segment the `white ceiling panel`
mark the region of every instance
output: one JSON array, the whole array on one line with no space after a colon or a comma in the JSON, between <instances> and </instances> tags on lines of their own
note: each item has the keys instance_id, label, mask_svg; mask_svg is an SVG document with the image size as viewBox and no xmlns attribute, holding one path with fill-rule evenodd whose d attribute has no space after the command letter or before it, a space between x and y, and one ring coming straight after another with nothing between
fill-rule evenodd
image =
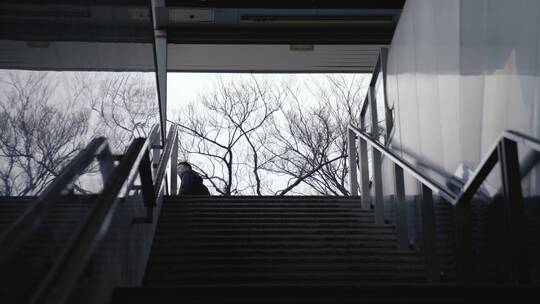
<instances>
[{"instance_id":1,"label":"white ceiling panel","mask_svg":"<svg viewBox=\"0 0 540 304\"><path fill-rule=\"evenodd\" d=\"M379 50L384 45L317 45L309 46L301 45L297 47L289 45L254 45L182 44L168 44L168 70L177 72L184 71L193 71L210 72L214 71L243 72L251 71L256 72L370 72L377 58Z\"/></svg>"}]
</instances>

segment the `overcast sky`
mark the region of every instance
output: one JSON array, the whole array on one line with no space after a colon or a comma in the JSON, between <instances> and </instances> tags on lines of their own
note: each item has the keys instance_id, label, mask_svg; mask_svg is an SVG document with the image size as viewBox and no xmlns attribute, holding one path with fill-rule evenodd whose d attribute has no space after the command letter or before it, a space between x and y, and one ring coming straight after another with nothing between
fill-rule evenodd
<instances>
[{"instance_id":1,"label":"overcast sky","mask_svg":"<svg viewBox=\"0 0 540 304\"><path fill-rule=\"evenodd\" d=\"M168 86L167 91L168 109L168 113L173 113L184 105L196 99L199 93L207 90L218 73L168 73ZM326 74L305 73L303 74L256 74L259 75L264 75L276 79L291 77L294 77L300 79L311 79L323 81ZM247 73L219 73L220 76L225 77L248 75ZM346 74L360 81L361 77L369 77L365 74ZM301 99L308 104L313 99L308 97L308 92L299 92L305 94L307 98Z\"/></svg>"},{"instance_id":2,"label":"overcast sky","mask_svg":"<svg viewBox=\"0 0 540 304\"><path fill-rule=\"evenodd\" d=\"M211 81L211 76L215 74L203 73L168 73L168 80L167 95L169 112L176 110L196 98L199 91L210 85Z\"/></svg>"}]
</instances>

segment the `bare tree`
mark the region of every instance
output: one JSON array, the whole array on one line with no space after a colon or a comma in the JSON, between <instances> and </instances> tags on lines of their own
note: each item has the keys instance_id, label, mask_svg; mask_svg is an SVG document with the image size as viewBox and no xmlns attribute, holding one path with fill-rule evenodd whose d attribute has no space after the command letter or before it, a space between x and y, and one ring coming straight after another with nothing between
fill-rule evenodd
<instances>
[{"instance_id":1,"label":"bare tree","mask_svg":"<svg viewBox=\"0 0 540 304\"><path fill-rule=\"evenodd\" d=\"M361 99L365 94L364 77L346 77L342 75L327 75L324 81L311 81L305 83L307 89L316 102L313 106L306 106L295 91L290 91L291 101L290 105L283 109L284 125L276 125L272 136L274 143L268 151L276 157L268 169L277 174L289 176L287 186L283 189L275 192L279 195L285 195L294 190L302 184L306 185L316 193L324 195L348 195L347 177L348 173L347 160L347 127L350 122L355 122L359 120Z\"/></svg>"},{"instance_id":2,"label":"bare tree","mask_svg":"<svg viewBox=\"0 0 540 304\"><path fill-rule=\"evenodd\" d=\"M189 105L175 122L183 129L180 151L186 159L195 158L196 168L221 195L248 194L275 194L279 195L316 193L326 195L348 195L347 143L346 138L348 124L359 120L361 100L365 92L364 77L355 77L340 75L327 75L323 80L311 79L303 82L301 87L291 79L279 84L271 83L268 77L257 77L251 76L226 81L218 77L212 89L203 93L197 102Z\"/></svg>"},{"instance_id":3,"label":"bare tree","mask_svg":"<svg viewBox=\"0 0 540 304\"><path fill-rule=\"evenodd\" d=\"M201 95L198 101L189 105L186 110L181 112L179 118L174 122L182 128L181 153L187 158L195 158L199 160L196 168L220 195L230 195L247 193L261 195L266 191L263 176L265 167L270 160L271 155L267 153L265 147L268 143L268 135L266 131L273 122L273 116L281 107L286 95L286 89L267 80L260 80L251 74L250 78L232 78L226 82L222 77L217 78L213 88Z\"/></svg>"},{"instance_id":4,"label":"bare tree","mask_svg":"<svg viewBox=\"0 0 540 304\"><path fill-rule=\"evenodd\" d=\"M58 79L45 72L39 72L17 71L18 72L5 72L0 80L0 84L4 93L0 100L0 196L11 196L34 195L40 193L60 171L80 150L86 142L89 114L86 110L76 106L80 95L68 96L67 100L53 102L52 97L59 84Z\"/></svg>"},{"instance_id":5,"label":"bare tree","mask_svg":"<svg viewBox=\"0 0 540 304\"><path fill-rule=\"evenodd\" d=\"M85 72L75 75L77 90L81 92L87 101L96 117L92 122L94 134L107 137L114 151L122 152L135 137L147 137L151 128L158 120L159 115L155 79L152 74L126 72L104 73L91 73Z\"/></svg>"}]
</instances>

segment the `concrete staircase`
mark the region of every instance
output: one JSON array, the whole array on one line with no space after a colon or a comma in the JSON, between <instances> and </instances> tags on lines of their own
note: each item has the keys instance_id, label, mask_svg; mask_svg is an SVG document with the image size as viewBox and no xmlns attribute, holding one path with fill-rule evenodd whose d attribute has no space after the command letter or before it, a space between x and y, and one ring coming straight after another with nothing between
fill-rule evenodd
<instances>
[{"instance_id":1,"label":"concrete staircase","mask_svg":"<svg viewBox=\"0 0 540 304\"><path fill-rule=\"evenodd\" d=\"M537 293L536 286L455 286L451 275L439 285L427 283L423 252L415 249L401 251L397 249L396 231L393 224L375 225L372 211L359 209L358 198L318 197L165 197L144 278L140 287L122 287L118 284L112 296L112 303L356 303L458 303L502 300L507 301L525 300ZM28 241L9 264L2 266L0 296L1 303L24 303L57 257L60 251L92 207L93 196L65 196L55 205L43 226ZM29 205L36 198L2 198L0 202L0 228L4 231ZM446 228L452 221L446 210L436 210L438 222L443 229L437 232L439 245L449 243L450 233ZM126 256L141 251L128 243L124 243L125 251L115 251L114 260L108 255L103 256L110 266L132 261ZM140 229L147 224L131 224L132 213L126 215L126 227L133 235L122 233L112 237L117 241L142 237ZM93 259L81 277L81 283L91 283L92 274L103 271ZM82 303L81 294L76 293L69 303ZM129 274L110 272L113 277ZM139 286L138 281L126 286ZM126 209L135 204L125 204ZM444 262L445 250L441 250ZM454 268L450 263L445 268Z\"/></svg>"},{"instance_id":2,"label":"concrete staircase","mask_svg":"<svg viewBox=\"0 0 540 304\"><path fill-rule=\"evenodd\" d=\"M142 289L117 289L115 293L115 303L127 303L143 299L145 294L155 300L161 298L165 300L180 291L185 295L189 294L202 295L198 291L203 290L229 294L232 299L241 300L231 294L236 290L245 296L248 289L270 294L292 294L286 291L296 286L297 290L325 291L334 296L334 292L343 288L381 285L388 286L421 285L425 283L424 258L416 251L398 251L395 229L393 224L375 225L373 211L360 209L359 199L326 197L242 197L224 198L168 197L164 201ZM299 301L303 298L296 296L294 301Z\"/></svg>"}]
</instances>

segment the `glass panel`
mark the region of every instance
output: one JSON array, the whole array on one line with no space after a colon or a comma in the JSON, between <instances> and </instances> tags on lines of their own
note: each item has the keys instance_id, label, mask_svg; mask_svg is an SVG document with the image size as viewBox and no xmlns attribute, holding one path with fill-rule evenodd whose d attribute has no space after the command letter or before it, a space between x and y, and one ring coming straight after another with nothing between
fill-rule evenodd
<instances>
[{"instance_id":1,"label":"glass panel","mask_svg":"<svg viewBox=\"0 0 540 304\"><path fill-rule=\"evenodd\" d=\"M122 153L133 138L146 136L153 123L157 122L157 100L152 45L152 30L146 4L129 6L116 6L44 4L40 1L24 1L25 3L13 2L2 9L2 24L0 32L0 158L0 196L34 196L40 194L71 160L95 137L106 136L114 153ZM100 186L93 182L98 166L92 166L88 171L89 176L80 179L77 192L93 192Z\"/></svg>"},{"instance_id":2,"label":"glass panel","mask_svg":"<svg viewBox=\"0 0 540 304\"><path fill-rule=\"evenodd\" d=\"M158 118L153 47L153 31L150 15L149 1L114 1L112 5L105 1L24 1L2 1L0 28L0 213L3 229L11 225L64 168L94 137L105 136L109 141L113 153L123 153L134 137L145 137ZM6 283L3 290L9 290L17 302L26 302L45 275L95 206L95 196L81 195L100 191L104 186L95 160L76 182L74 189L59 200L45 202L51 207L44 221L2 272L1 280ZM85 297L75 297L78 303L99 302L107 303L114 285L133 286L142 279L142 266L146 257L151 226L133 227L132 217L144 215L146 210L139 197L127 198L130 203L122 204L113 215L123 219L114 221L112 233L104 224L99 240L132 242L127 246L113 246L98 242L94 246L99 252L93 252L80 280L79 290Z\"/></svg>"}]
</instances>

